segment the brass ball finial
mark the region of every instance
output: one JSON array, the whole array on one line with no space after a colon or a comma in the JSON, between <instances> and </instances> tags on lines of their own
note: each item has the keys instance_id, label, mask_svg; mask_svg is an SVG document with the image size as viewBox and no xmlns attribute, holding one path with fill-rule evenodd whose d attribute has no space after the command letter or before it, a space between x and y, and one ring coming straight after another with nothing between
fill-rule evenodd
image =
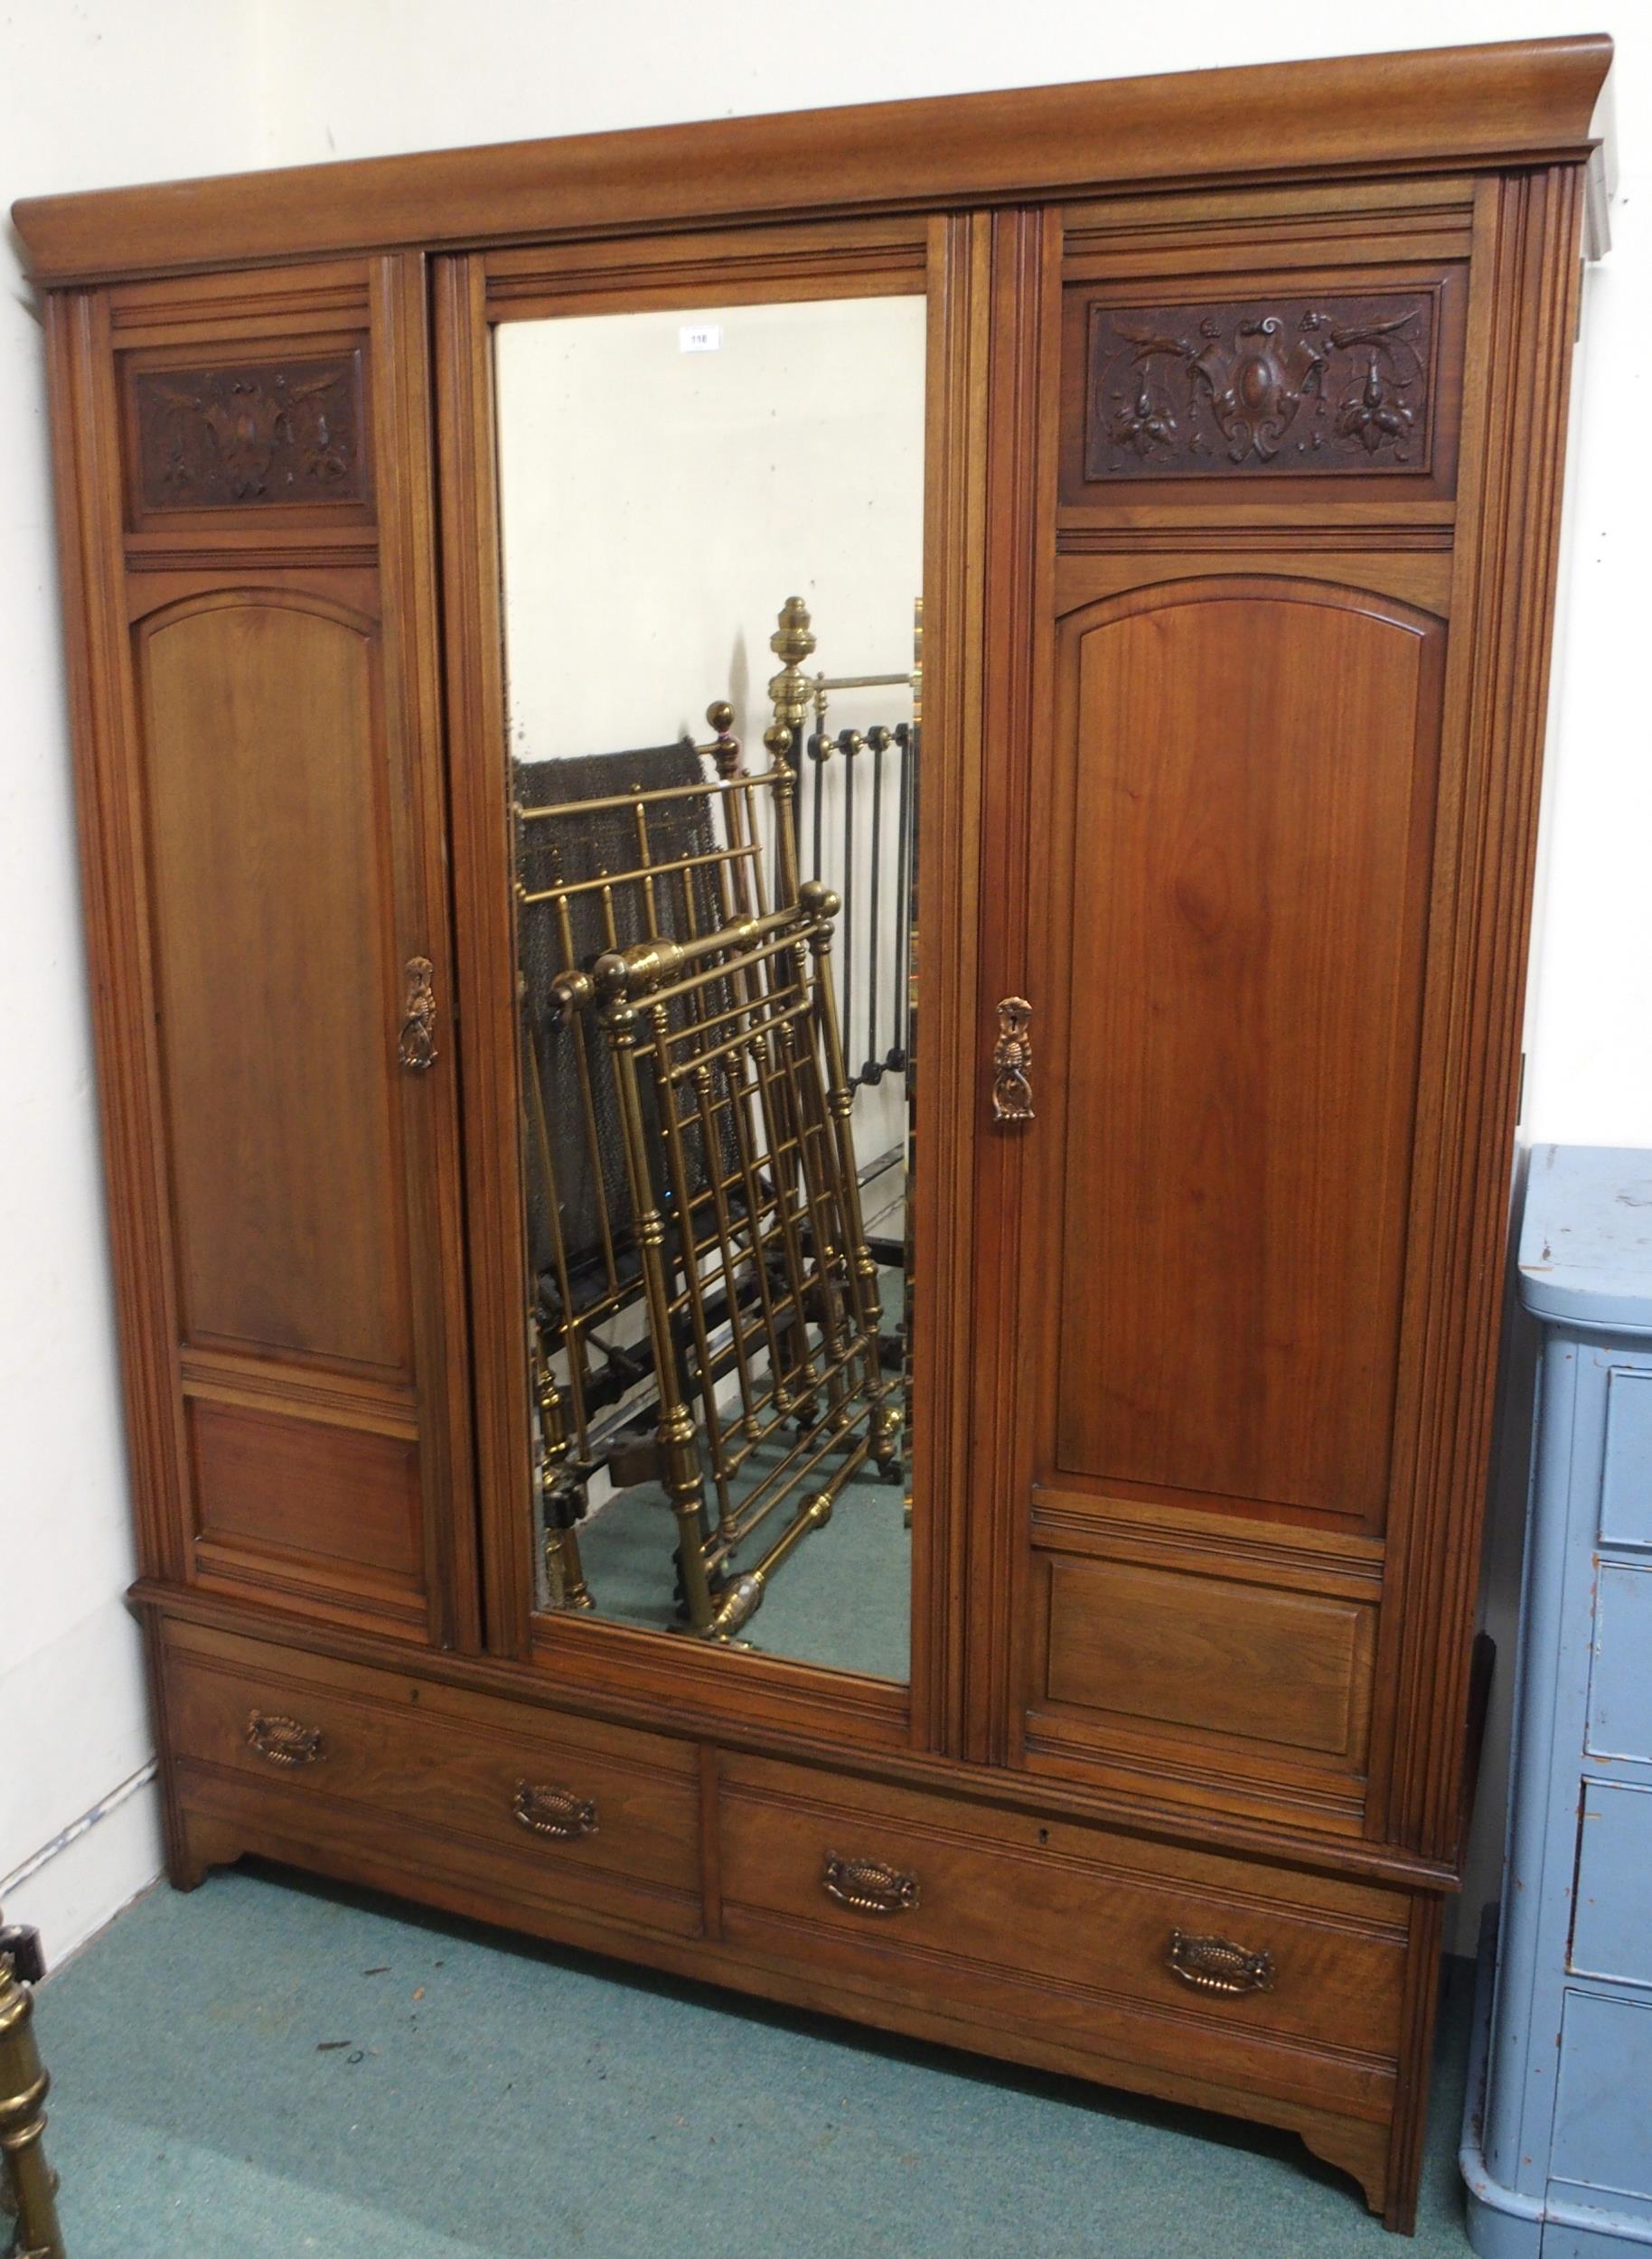
<instances>
[{"instance_id":1,"label":"brass ball finial","mask_svg":"<svg viewBox=\"0 0 1652 2259\"><path fill-rule=\"evenodd\" d=\"M733 705L725 700L715 700L706 708L706 721L717 736L724 736L730 730L734 717Z\"/></svg>"}]
</instances>

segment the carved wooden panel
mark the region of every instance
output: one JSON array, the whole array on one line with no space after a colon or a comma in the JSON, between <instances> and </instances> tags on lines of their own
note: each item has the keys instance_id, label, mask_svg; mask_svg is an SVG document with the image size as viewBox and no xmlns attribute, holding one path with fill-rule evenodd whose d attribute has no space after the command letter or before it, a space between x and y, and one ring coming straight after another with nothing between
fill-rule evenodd
<instances>
[{"instance_id":1,"label":"carved wooden panel","mask_svg":"<svg viewBox=\"0 0 1652 2259\"><path fill-rule=\"evenodd\" d=\"M1359 591L1236 573L1109 599L1065 623L1057 741L1072 806L1071 963L1048 977L1070 980L1061 1215L1045 1315L1056 1385L1045 1464L1089 1481L1181 1493L1187 1504L1268 1514L1282 1505L1381 1522L1386 1501L1395 1394L1443 646L1441 623Z\"/></svg>"},{"instance_id":2,"label":"carved wooden panel","mask_svg":"<svg viewBox=\"0 0 1652 2259\"><path fill-rule=\"evenodd\" d=\"M1367 473L1428 473L1433 440L1437 312L1434 292L1425 289L1365 296L1304 296L1123 308L1096 303L1088 306L1084 464L1085 480Z\"/></svg>"},{"instance_id":3,"label":"carved wooden panel","mask_svg":"<svg viewBox=\"0 0 1652 2259\"><path fill-rule=\"evenodd\" d=\"M365 498L361 353L354 352L323 358L208 367L140 370L131 379L138 501L145 513L306 503L359 503Z\"/></svg>"},{"instance_id":4,"label":"carved wooden panel","mask_svg":"<svg viewBox=\"0 0 1652 2259\"><path fill-rule=\"evenodd\" d=\"M138 635L163 1061L183 1335L186 1343L242 1345L402 1378L412 1358L395 1039L400 1004L388 860L388 773L375 688L377 655L370 625L314 600L251 594L212 596L158 615Z\"/></svg>"}]
</instances>

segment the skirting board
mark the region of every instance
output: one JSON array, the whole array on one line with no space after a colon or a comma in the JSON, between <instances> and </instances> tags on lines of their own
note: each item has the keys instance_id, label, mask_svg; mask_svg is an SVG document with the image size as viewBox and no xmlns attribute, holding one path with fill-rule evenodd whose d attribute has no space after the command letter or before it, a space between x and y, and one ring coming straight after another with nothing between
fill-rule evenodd
<instances>
[{"instance_id":1,"label":"skirting board","mask_svg":"<svg viewBox=\"0 0 1652 2259\"><path fill-rule=\"evenodd\" d=\"M159 1794L152 1762L121 1784L0 1882L0 1903L7 1921L34 1926L41 1932L50 1970L99 1931L134 1898L158 1879L164 1864Z\"/></svg>"}]
</instances>

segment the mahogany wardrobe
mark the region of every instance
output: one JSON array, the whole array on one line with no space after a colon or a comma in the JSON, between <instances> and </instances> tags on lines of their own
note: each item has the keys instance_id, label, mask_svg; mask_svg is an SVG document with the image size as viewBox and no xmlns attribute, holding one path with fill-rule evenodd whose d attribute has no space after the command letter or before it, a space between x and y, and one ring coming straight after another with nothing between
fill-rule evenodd
<instances>
[{"instance_id":1,"label":"mahogany wardrobe","mask_svg":"<svg viewBox=\"0 0 1652 2259\"><path fill-rule=\"evenodd\" d=\"M15 212L46 322L87 917L147 1654L174 1882L250 1853L695 1979L1296 2131L1397 2230L1413 2222L1443 1911L1458 1883L1486 1658L1473 1631L1517 1095L1522 989L1579 267L1600 233L1595 113L1610 42L1585 36L714 122L27 201Z\"/></svg>"}]
</instances>

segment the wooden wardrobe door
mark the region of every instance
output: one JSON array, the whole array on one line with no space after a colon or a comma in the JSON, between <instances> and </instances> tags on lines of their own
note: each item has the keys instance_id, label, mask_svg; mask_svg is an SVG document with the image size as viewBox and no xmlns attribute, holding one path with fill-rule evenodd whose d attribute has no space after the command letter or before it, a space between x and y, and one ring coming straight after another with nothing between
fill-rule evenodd
<instances>
[{"instance_id":1,"label":"wooden wardrobe door","mask_svg":"<svg viewBox=\"0 0 1652 2259\"><path fill-rule=\"evenodd\" d=\"M999 1385L975 1520L1009 1515L1009 1590L979 1603L1007 1709L977 1729L978 1752L1123 1795L1325 1834L1376 1835L1453 1856L1477 1526L1510 1147L1532 773L1542 713L1512 649L1542 578L1490 529L1526 473L1510 436L1530 415L1556 445L1567 335L1562 320L1512 318L1511 259L1566 280L1576 212L1570 184L1535 179L1497 192L1467 180L1169 200L1068 207L1024 270L999 455L1029 468L999 515L988 575L1018 598L1037 657L1006 692L1001 828L987 832L988 899L1009 903L988 933L981 1008L986 1045L1005 999L1030 1052L1031 1118L992 1120L980 1201Z\"/></svg>"},{"instance_id":2,"label":"wooden wardrobe door","mask_svg":"<svg viewBox=\"0 0 1652 2259\"><path fill-rule=\"evenodd\" d=\"M1224 1768L1241 1795L1309 1799L1319 1822L1352 1826L1368 1746L1377 1597L1374 1557L1384 1520L1393 1449L1445 640L1441 620L1369 589L1244 568L1172 578L1080 605L1058 623L1050 789L1056 836L1049 955L1035 976L1033 1184L1047 1257L1023 1291L1037 1367L1029 1739L1060 1762L1107 1747L1128 1765Z\"/></svg>"},{"instance_id":3,"label":"wooden wardrobe door","mask_svg":"<svg viewBox=\"0 0 1652 2259\"><path fill-rule=\"evenodd\" d=\"M148 1394L138 1473L147 1497L145 1569L234 1596L417 1638L474 1640L453 1078L420 261L381 261L221 281L136 286L79 304L61 341L90 416L76 436L82 512L103 520L123 569L91 587L122 618L94 691L121 717L96 743L86 768L88 817L128 888L110 892L103 945L122 1009L106 1034L110 1082L126 1102L110 1132L159 1156L158 1201L117 1201L129 1289L147 1299L165 1366L132 1380Z\"/></svg>"}]
</instances>

